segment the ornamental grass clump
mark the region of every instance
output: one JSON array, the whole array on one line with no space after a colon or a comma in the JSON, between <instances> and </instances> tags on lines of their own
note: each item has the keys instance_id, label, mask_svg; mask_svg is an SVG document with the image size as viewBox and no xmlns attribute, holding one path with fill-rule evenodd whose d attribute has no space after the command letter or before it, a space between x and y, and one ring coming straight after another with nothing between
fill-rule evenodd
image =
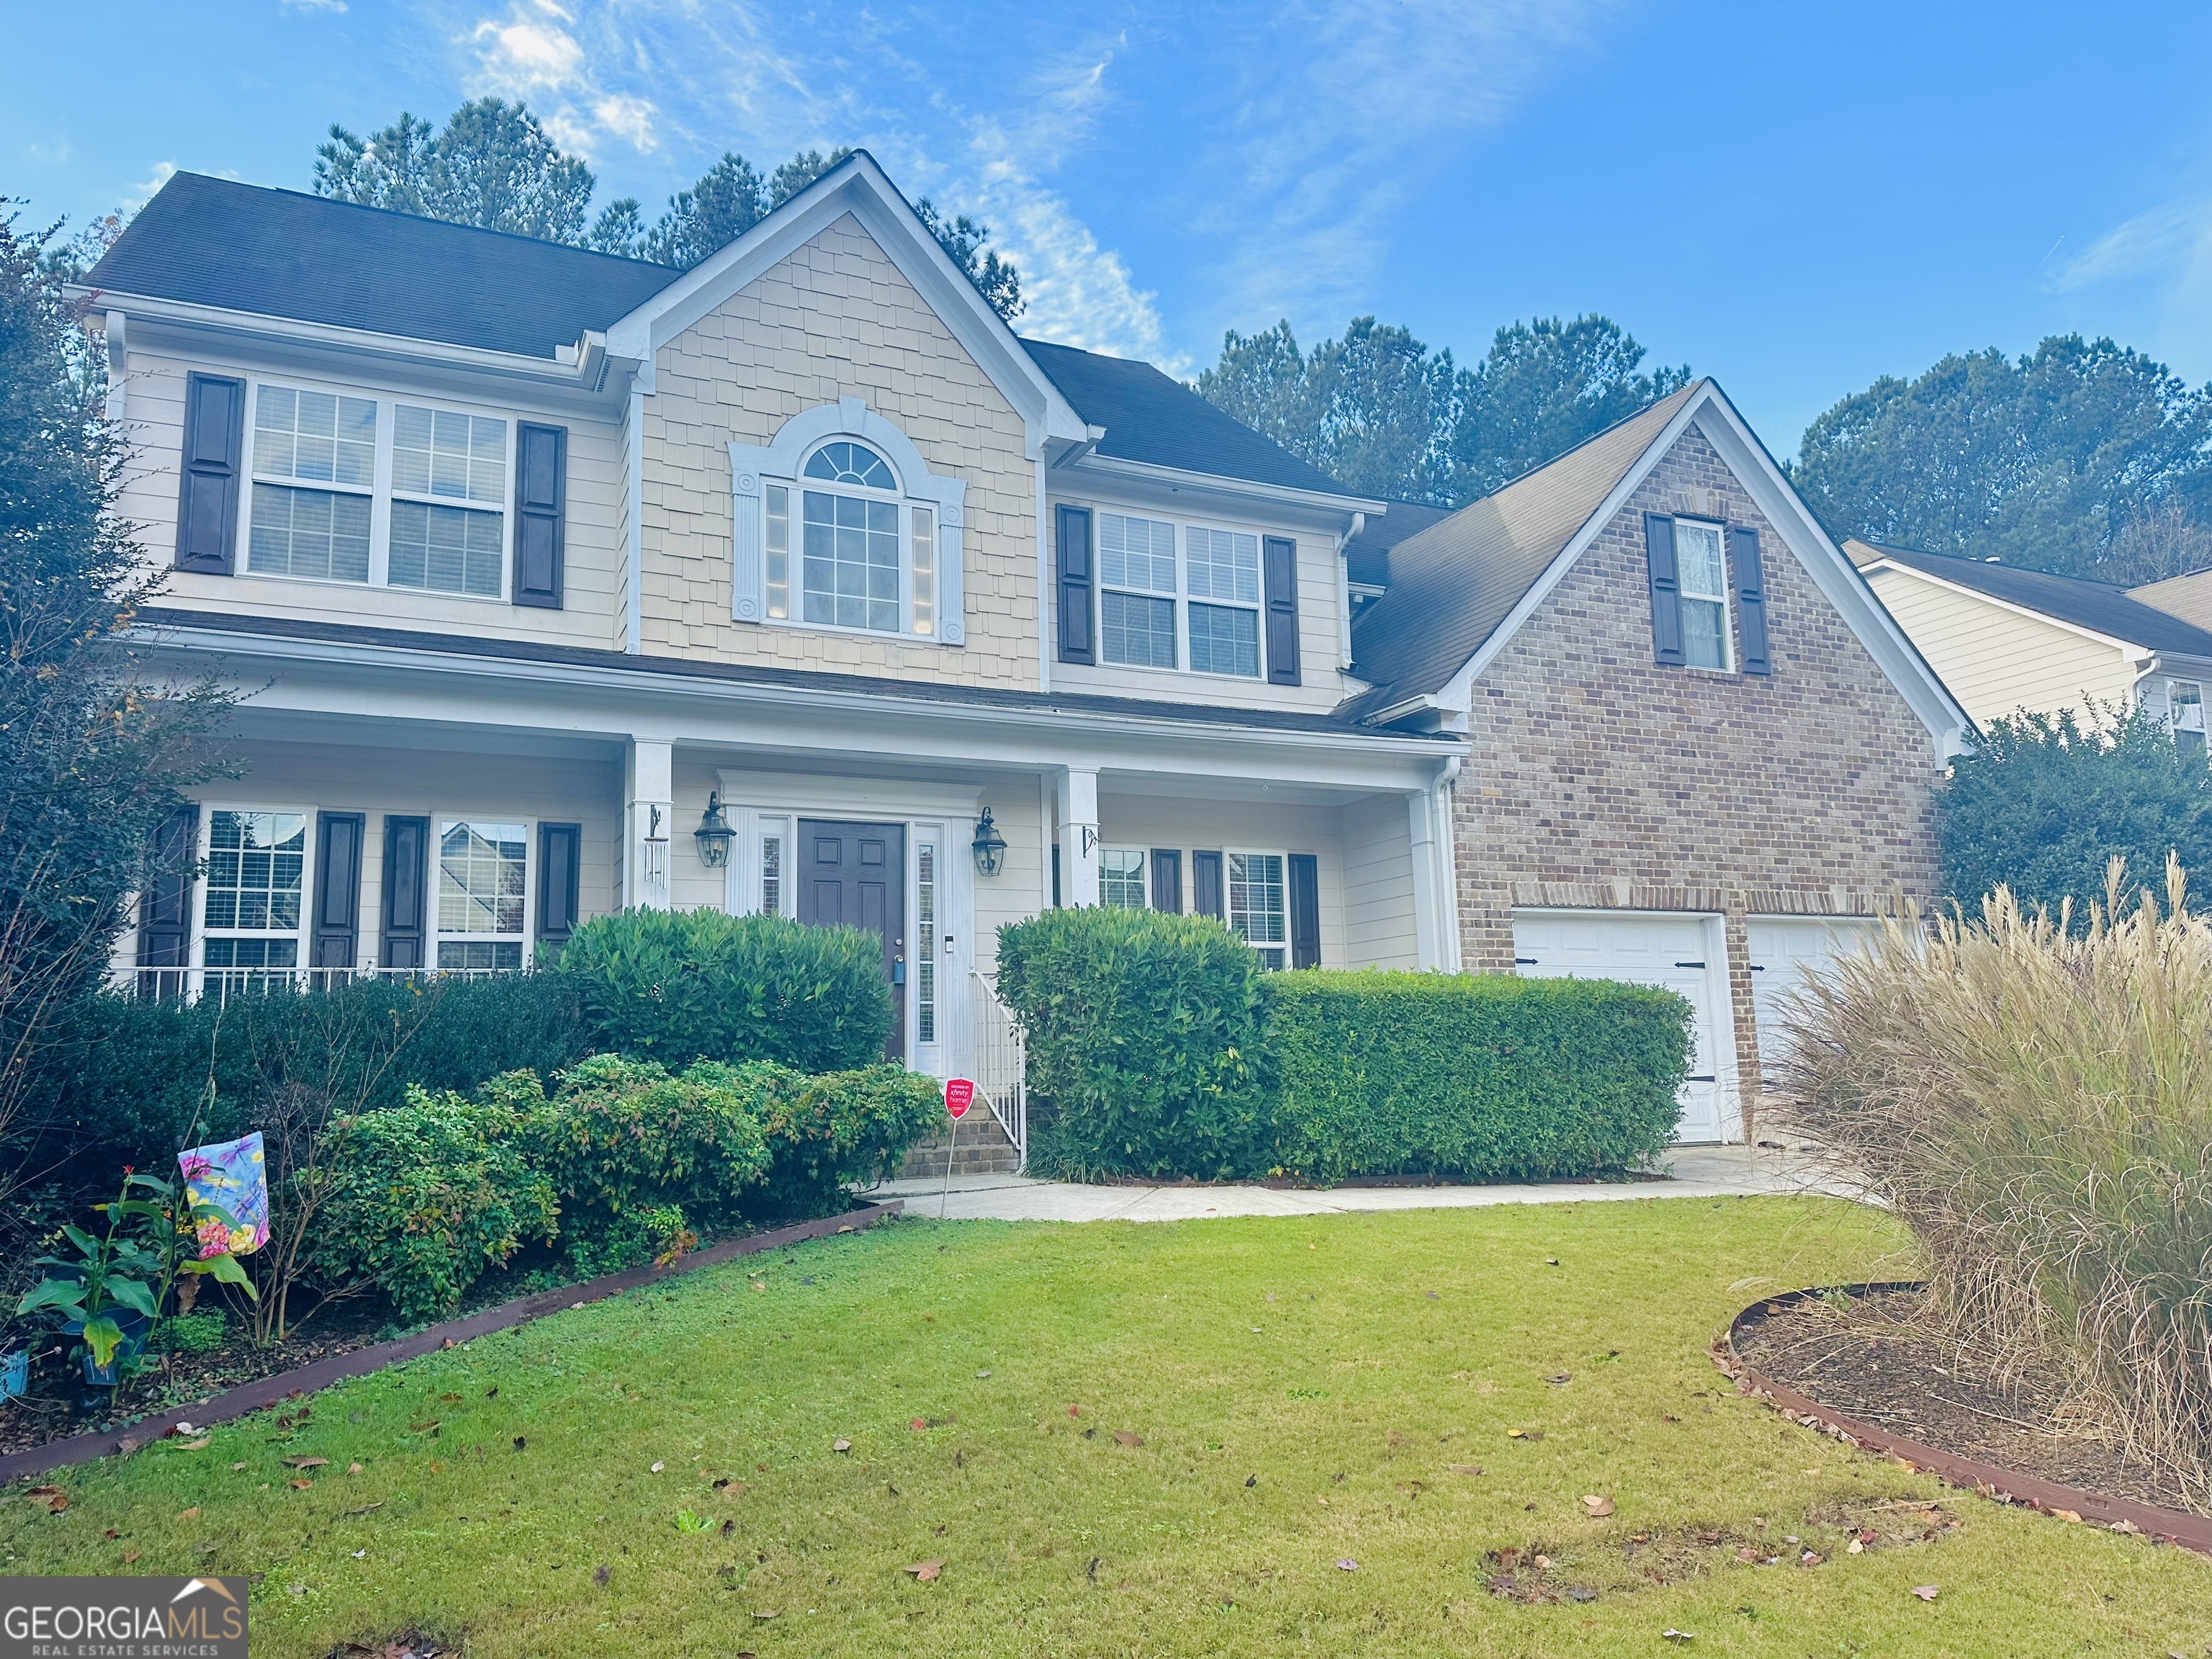
<instances>
[{"instance_id":1,"label":"ornamental grass clump","mask_svg":"<svg viewBox=\"0 0 2212 1659\"><path fill-rule=\"evenodd\" d=\"M1933 1304L1959 1339L1994 1353L2003 1375L2057 1362L2117 1425L2132 1454L2169 1472L2202 1502L2212 1496L2212 921L2188 909L2181 869L2169 858L2164 910L2147 891L2128 904L2118 859L2084 928L2071 909L2027 911L2002 886L1985 900L1978 922L1957 912L1927 928L1892 921L1866 954L1848 958L1803 992L1792 1027L1797 1126L1855 1164L1917 1236L1927 1257Z\"/></svg>"}]
</instances>

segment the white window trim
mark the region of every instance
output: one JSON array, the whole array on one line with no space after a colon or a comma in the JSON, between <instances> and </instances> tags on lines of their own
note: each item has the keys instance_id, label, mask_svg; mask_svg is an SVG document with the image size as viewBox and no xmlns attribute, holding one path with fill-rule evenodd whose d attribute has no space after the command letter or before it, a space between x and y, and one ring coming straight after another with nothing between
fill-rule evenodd
<instances>
[{"instance_id":1,"label":"white window trim","mask_svg":"<svg viewBox=\"0 0 2212 1659\"><path fill-rule=\"evenodd\" d=\"M1101 905L1105 903L1103 895L1104 856L1109 854L1134 854L1139 860L1139 877L1140 901L1136 908L1152 909L1152 866L1151 849L1147 847L1103 844L1097 849L1100 859L1102 890Z\"/></svg>"},{"instance_id":2,"label":"white window trim","mask_svg":"<svg viewBox=\"0 0 2212 1659\"><path fill-rule=\"evenodd\" d=\"M1094 544L1093 562L1097 614L1095 628L1099 666L1158 674L1188 672L1188 655L1185 550L1188 539L1188 527L1174 520L1103 506L1093 507ZM1135 597L1168 601L1170 605L1172 647L1176 660L1170 666L1109 660L1104 651L1104 598L1109 592ZM1108 584L1103 574L1103 520L1109 516L1164 526L1170 531L1170 557L1174 583L1166 590L1142 589Z\"/></svg>"},{"instance_id":3,"label":"white window trim","mask_svg":"<svg viewBox=\"0 0 2212 1659\"><path fill-rule=\"evenodd\" d=\"M1294 532L1259 528L1250 524L1200 519L1166 519L1147 511L1103 502L1069 500L1064 504L1082 507L1093 514L1093 619L1098 667L1121 672L1163 676L1189 676L1203 680L1245 686L1268 684L1265 595L1266 544L1270 539L1290 540L1295 550L1300 540ZM1116 586L1112 591L1174 600L1176 664L1171 667L1107 660L1103 649L1103 597L1109 586L1103 577L1097 520L1106 514L1169 524L1174 532L1176 585L1172 593ZM1189 533L1194 528L1253 536L1259 544L1261 599L1254 603L1192 594L1189 585ZM1256 617L1258 670L1250 676L1192 666L1189 617L1193 604L1250 611Z\"/></svg>"},{"instance_id":4,"label":"white window trim","mask_svg":"<svg viewBox=\"0 0 2212 1659\"><path fill-rule=\"evenodd\" d=\"M473 971L438 968L439 946L445 942L515 942L514 934L469 933L447 930L437 925L441 890L442 840L447 827L461 823L498 823L520 824L523 830L525 886L523 895L520 965L525 970L532 966L536 945L535 925L540 878L538 817L504 811L457 810L432 811L428 858L428 927L425 929L427 973Z\"/></svg>"},{"instance_id":5,"label":"white window trim","mask_svg":"<svg viewBox=\"0 0 2212 1659\"><path fill-rule=\"evenodd\" d=\"M1291 966L1293 945L1291 936L1293 924L1291 909L1289 860L1291 854L1286 848L1247 847L1225 847L1222 849L1221 895L1223 924L1236 933L1235 909L1231 900L1231 884L1229 860L1237 857L1267 857L1280 860L1282 866L1283 912L1283 940L1253 944L1246 940L1247 947L1256 951L1279 951L1283 957L1281 971Z\"/></svg>"},{"instance_id":6,"label":"white window trim","mask_svg":"<svg viewBox=\"0 0 2212 1659\"><path fill-rule=\"evenodd\" d=\"M319 808L311 805L221 799L202 805L196 848L199 875L192 881L193 896L189 961L196 990L210 970L219 975L258 972L297 974L306 968L310 959ZM217 812L298 814L304 817L303 858L299 924L293 930L227 928L215 930L222 938L282 939L289 936L298 941L292 969L207 969L204 957L209 930L205 917L211 884L205 874L212 851L213 819Z\"/></svg>"},{"instance_id":7,"label":"white window trim","mask_svg":"<svg viewBox=\"0 0 2212 1659\"><path fill-rule=\"evenodd\" d=\"M475 605L507 605L513 580L514 502L519 427L528 416L519 412L442 398L395 393L318 380L311 376L249 375L250 398L244 430L246 496L240 511L231 568L234 576L269 581L304 584L351 592L375 589ZM252 469L252 447L263 387L309 392L374 401L377 406L377 432L372 485L368 487L262 475ZM252 489L264 486L368 495L371 504L369 568L366 582L251 569ZM503 421L506 430L502 498L497 505L411 494L397 497L392 484L397 407L402 405ZM489 595L393 584L388 581L392 505L395 498L499 514L501 519L501 572L497 592Z\"/></svg>"},{"instance_id":8,"label":"white window trim","mask_svg":"<svg viewBox=\"0 0 2212 1659\"><path fill-rule=\"evenodd\" d=\"M1686 524L1716 531L1720 541L1720 591L1718 600L1722 608L1721 637L1723 661L1718 667L1686 662L1687 634L1684 635L1685 667L1697 672L1732 675L1738 673L1737 654L1734 632L1734 597L1727 522L1694 514L1674 514L1676 529L1677 604L1688 601L1708 604L1714 602L1711 595L1690 595L1682 589L1680 528Z\"/></svg>"},{"instance_id":9,"label":"white window trim","mask_svg":"<svg viewBox=\"0 0 2212 1659\"><path fill-rule=\"evenodd\" d=\"M934 475L917 447L895 423L857 398L846 398L793 416L767 447L730 442L732 495L732 617L738 622L921 645L964 645L963 549L965 479ZM897 501L901 586L901 626L898 631L805 621L800 614L772 618L767 607L767 488L771 483L795 492L788 503L788 610L803 613L803 491L810 487ZM897 497L802 477L805 464L823 444L842 439L864 443L890 465L901 483ZM933 624L927 635L913 632L913 507L930 507L934 515Z\"/></svg>"}]
</instances>

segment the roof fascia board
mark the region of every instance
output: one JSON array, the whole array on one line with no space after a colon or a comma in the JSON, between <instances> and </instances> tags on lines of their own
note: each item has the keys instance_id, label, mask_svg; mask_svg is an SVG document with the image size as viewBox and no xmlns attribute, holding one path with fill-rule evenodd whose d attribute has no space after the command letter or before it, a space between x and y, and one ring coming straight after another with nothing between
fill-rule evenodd
<instances>
[{"instance_id":1,"label":"roof fascia board","mask_svg":"<svg viewBox=\"0 0 2212 1659\"><path fill-rule=\"evenodd\" d=\"M392 677L410 688L436 679L471 678L544 690L562 730L584 730L574 705L579 692L607 692L630 701L748 706L811 716L835 715L851 731L854 717L898 720L909 729L933 724L983 732L1018 730L1047 738L1062 757L1072 732L1239 749L1281 750L1314 757L1361 757L1384 769L1404 764L1431 769L1441 757L1466 750L1434 738L1364 731L1340 733L1121 714L1082 708L1024 708L904 697L892 682L881 692L859 692L757 681L726 680L513 658L461 656L444 652L153 623L131 628L127 635L142 647L305 669L317 667Z\"/></svg>"},{"instance_id":2,"label":"roof fascia board","mask_svg":"<svg viewBox=\"0 0 2212 1659\"><path fill-rule=\"evenodd\" d=\"M1930 586L2063 630L2135 659L2145 659L2155 653L2153 647L2133 643L2036 607L1995 595L1934 574L1885 555L1859 568L1864 577L1881 571L1915 579Z\"/></svg>"},{"instance_id":3,"label":"roof fascia board","mask_svg":"<svg viewBox=\"0 0 2212 1659\"><path fill-rule=\"evenodd\" d=\"M1054 471L1092 472L1184 494L1202 490L1226 498L1302 507L1340 519L1357 512L1376 515L1387 510L1386 501L1231 477L1100 454L1091 449L1069 465L1055 468Z\"/></svg>"},{"instance_id":4,"label":"roof fascia board","mask_svg":"<svg viewBox=\"0 0 2212 1659\"><path fill-rule=\"evenodd\" d=\"M76 296L94 295L97 312L120 312L136 322L164 325L179 331L325 351L356 361L363 358L592 392L605 377L605 351L580 341L574 362L457 345L159 298L71 286L69 292Z\"/></svg>"},{"instance_id":5,"label":"roof fascia board","mask_svg":"<svg viewBox=\"0 0 2212 1659\"><path fill-rule=\"evenodd\" d=\"M1084 441L1088 428L951 258L871 157L860 151L738 238L608 328L608 351L617 357L648 362L657 350L849 213L853 215L1026 422L1031 459L1049 440Z\"/></svg>"}]
</instances>

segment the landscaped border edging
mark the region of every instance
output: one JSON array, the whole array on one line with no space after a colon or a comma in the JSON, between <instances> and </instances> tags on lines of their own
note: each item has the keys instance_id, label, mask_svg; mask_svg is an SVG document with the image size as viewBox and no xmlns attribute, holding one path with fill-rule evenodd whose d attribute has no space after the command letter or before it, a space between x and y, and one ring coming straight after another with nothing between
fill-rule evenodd
<instances>
[{"instance_id":1,"label":"landscaped border edging","mask_svg":"<svg viewBox=\"0 0 2212 1659\"><path fill-rule=\"evenodd\" d=\"M635 1268L509 1301L388 1342L356 1349L226 1390L200 1402L173 1407L125 1426L76 1435L0 1458L0 1486L100 1456L129 1454L188 1421L198 1429L235 1420L254 1411L274 1408L295 1397L407 1360L690 1272L821 1237L863 1230L903 1211L904 1200L892 1198L836 1215L723 1242L686 1255L667 1267Z\"/></svg>"},{"instance_id":2,"label":"landscaped border edging","mask_svg":"<svg viewBox=\"0 0 2212 1659\"><path fill-rule=\"evenodd\" d=\"M1836 1289L1851 1296L1925 1289L1921 1281L1882 1281L1818 1289L1800 1289L1766 1297L1740 1312L1708 1352L1741 1393L1765 1400L1789 1419L1860 1449L1887 1455L1911 1472L1931 1474L1952 1486L1996 1501L2077 1519L2087 1524L2212 1554L2212 1518L2073 1488L1925 1445L1834 1410L1766 1377L1742 1359L1735 1347L1735 1334L1747 1324L1764 1322L1767 1313Z\"/></svg>"}]
</instances>

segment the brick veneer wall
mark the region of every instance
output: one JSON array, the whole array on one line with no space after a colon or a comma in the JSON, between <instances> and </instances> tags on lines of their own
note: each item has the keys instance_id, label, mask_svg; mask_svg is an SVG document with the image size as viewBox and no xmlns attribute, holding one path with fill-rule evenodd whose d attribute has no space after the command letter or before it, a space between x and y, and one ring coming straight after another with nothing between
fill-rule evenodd
<instances>
[{"instance_id":1,"label":"brick veneer wall","mask_svg":"<svg viewBox=\"0 0 2212 1659\"><path fill-rule=\"evenodd\" d=\"M1472 754L1454 789L1454 826L1463 964L1469 971L1512 971L1515 905L1712 912L1725 915L1739 1074L1746 1103L1756 1099L1759 1073L1744 927L1750 914L1878 915L1903 894L1928 896L1936 882L1932 788L1942 774L1928 731L1759 513L1728 466L1692 425L1473 688ZM1655 665L1642 516L1647 510L1717 516L1759 531L1774 672L1766 678Z\"/></svg>"}]
</instances>

